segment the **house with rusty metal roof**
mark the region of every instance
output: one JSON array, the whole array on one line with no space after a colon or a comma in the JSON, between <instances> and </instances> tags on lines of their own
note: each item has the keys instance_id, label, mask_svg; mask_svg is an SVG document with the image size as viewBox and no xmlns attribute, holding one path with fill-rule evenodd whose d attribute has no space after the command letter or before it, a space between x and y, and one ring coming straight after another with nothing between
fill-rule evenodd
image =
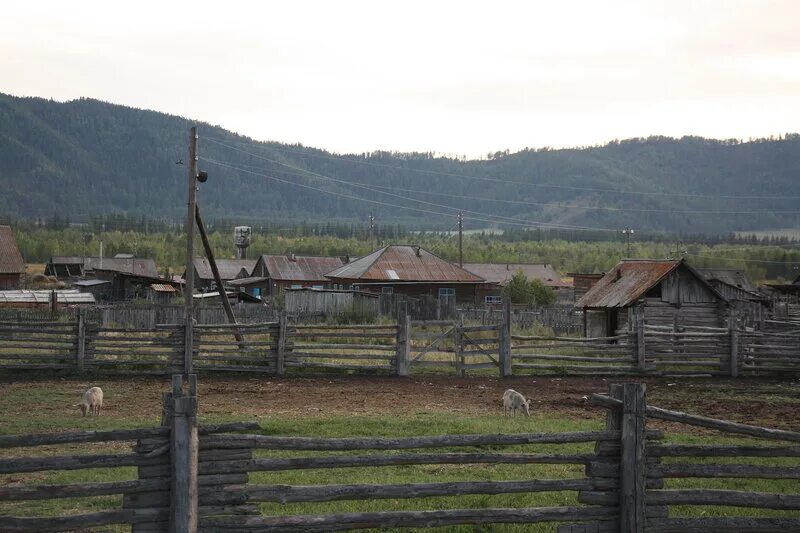
<instances>
[{"instance_id":1,"label":"house with rusty metal roof","mask_svg":"<svg viewBox=\"0 0 800 533\"><path fill-rule=\"evenodd\" d=\"M405 245L394 245L381 248L372 253L325 274L338 288L370 291L385 294L402 294L413 297L427 296L440 297L453 297L458 301L476 302L479 295L479 288L487 284L485 279L440 257L417 246Z\"/></svg>"},{"instance_id":2,"label":"house with rusty metal roof","mask_svg":"<svg viewBox=\"0 0 800 533\"><path fill-rule=\"evenodd\" d=\"M510 282L514 275L521 272L529 280L536 280L557 292L570 290L571 285L561 279L561 277L550 264L514 263L464 263L462 268L486 280L485 284L480 296L479 300L488 305L501 303L501 289Z\"/></svg>"},{"instance_id":3,"label":"house with rusty metal roof","mask_svg":"<svg viewBox=\"0 0 800 533\"><path fill-rule=\"evenodd\" d=\"M226 282L251 276L257 261L256 259L216 259L216 264L222 281ZM216 289L216 284L209 260L204 257L195 257L193 261L194 270L195 288L202 290L207 290ZM183 278L186 279L186 272L183 272Z\"/></svg>"},{"instance_id":4,"label":"house with rusty metal roof","mask_svg":"<svg viewBox=\"0 0 800 533\"><path fill-rule=\"evenodd\" d=\"M22 280L25 269L24 261L19 249L13 232L11 227L7 225L0 225L0 290L16 290L22 288Z\"/></svg>"},{"instance_id":5,"label":"house with rusty metal roof","mask_svg":"<svg viewBox=\"0 0 800 533\"><path fill-rule=\"evenodd\" d=\"M584 327L587 337L611 336L626 332L635 312L642 313L646 324L674 328L693 326L723 327L728 317L729 303L726 298L706 280L702 274L683 260L637 260L625 259L607 273L574 304L584 310Z\"/></svg>"},{"instance_id":6,"label":"house with rusty metal roof","mask_svg":"<svg viewBox=\"0 0 800 533\"><path fill-rule=\"evenodd\" d=\"M331 288L331 280L326 277L327 273L341 267L346 263L342 257L318 256L300 256L293 254L285 255L262 255L258 260L253 270L251 279L235 281L232 285L246 287L254 294L253 290L261 288L262 294L277 295L285 289L291 289L310 288L325 289Z\"/></svg>"}]
</instances>

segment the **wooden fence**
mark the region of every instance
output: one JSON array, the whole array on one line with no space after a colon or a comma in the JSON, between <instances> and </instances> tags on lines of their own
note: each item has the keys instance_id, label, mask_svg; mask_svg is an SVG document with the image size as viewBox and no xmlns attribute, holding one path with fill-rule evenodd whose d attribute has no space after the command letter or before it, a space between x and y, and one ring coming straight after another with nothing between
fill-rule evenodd
<instances>
[{"instance_id":1,"label":"wooden fence","mask_svg":"<svg viewBox=\"0 0 800 533\"><path fill-rule=\"evenodd\" d=\"M764 517L762 510L800 511L799 432L747 425L647 406L644 384L612 385L610 395L593 395L589 401L608 410L604 429L593 431L549 433L433 435L409 437L364 437L326 438L238 433L259 428L257 424L241 423L218 426L196 426L196 378L189 376L190 392L181 390L181 376L173 376L173 391L164 395L164 422L161 427L127 430L0 436L0 449L21 448L41 450L40 454L12 458L5 451L0 463L0 507L11 503L18 512L25 501L121 495L121 504L113 500L96 512L58 516L0 516L1 532L63 531L130 523L133 533L176 531L334 531L380 527L437 527L463 524L556 523L559 533L678 531L799 531L799 515ZM381 483L383 469L424 467L409 472L427 477L425 465L513 465L531 465L522 479L476 479L473 469L449 470L461 478L433 482L428 479L405 483ZM748 437L744 443L705 445L671 443L662 431L647 428L648 418L724 432L727 438ZM309 514L292 514L290 504L413 499L421 509ZM493 495L500 503L505 496L551 492L574 494L559 499L567 504L540 506L491 505L478 499L466 508L438 508L439 501L426 498ZM282 484L282 472L331 471L372 468L376 483L344 484L335 481L312 485ZM19 474L71 471L93 469L86 481L65 483L19 482ZM780 492L762 492L751 480L790 480ZM538 476L534 465L563 465L560 475ZM126 479L99 474L104 470L137 467ZM112 443L112 453L92 453L88 447ZM120 453L118 442L134 442L132 453ZM763 446L752 439L782 441L788 444ZM70 454L52 455L55 448L67 447ZM269 483L253 481L269 472ZM707 514L707 506L719 507L719 511ZM685 517L687 509L704 506Z\"/></svg>"},{"instance_id":2,"label":"wooden fence","mask_svg":"<svg viewBox=\"0 0 800 533\"><path fill-rule=\"evenodd\" d=\"M343 372L385 372L403 376L420 371L452 372L460 376L480 372L510 376L516 374L595 375L728 376L780 375L800 372L800 334L790 322L772 320L772 329L755 331L732 321L729 327L686 326L678 328L646 324L639 317L614 336L591 338L515 334L512 318L498 324L472 325L457 321L412 321L408 315L391 324L307 324L292 322L286 314L279 314L278 321L247 324L198 324L194 326L194 359L199 372L246 372L281 375L288 371ZM0 321L0 370L64 370L128 374L170 374L183 370L185 326L181 324L161 324L154 328L108 327L92 320L96 316L82 309L71 321Z\"/></svg>"}]
</instances>

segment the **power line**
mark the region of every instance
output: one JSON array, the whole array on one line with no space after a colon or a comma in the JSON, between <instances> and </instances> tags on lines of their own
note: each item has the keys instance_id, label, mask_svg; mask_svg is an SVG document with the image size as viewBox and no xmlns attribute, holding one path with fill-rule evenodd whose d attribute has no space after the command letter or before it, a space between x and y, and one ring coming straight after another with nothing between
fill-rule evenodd
<instances>
[{"instance_id":1,"label":"power line","mask_svg":"<svg viewBox=\"0 0 800 533\"><path fill-rule=\"evenodd\" d=\"M273 180L279 182L335 196L369 203L441 216L452 216L452 213L447 213L403 205L394 204L351 195L328 190L279 178L266 174L249 170L224 162L200 156L201 160L224 167ZM611 231L616 232L616 230L607 230L574 226L563 226L546 223L530 221L523 221L518 219L500 220L477 217L472 216L470 220L499 224L513 225L525 227L538 227L546 229L554 229L588 231ZM442 206L451 209L459 209L449 206ZM499 215L484 215L492 217L499 217ZM413 199L409 199L413 201L420 201Z\"/></svg>"},{"instance_id":2,"label":"power line","mask_svg":"<svg viewBox=\"0 0 800 533\"><path fill-rule=\"evenodd\" d=\"M270 146L268 149L312 157L322 158L351 163L386 168L436 175L502 183L510 185L522 185L534 187L550 188L570 190L651 196L664 196L690 198L749 200L755 199L776 200L800 199L800 195L718 195L691 193L676 193L656 191L642 191L573 186L515 181L511 181L498 178L424 169L420 169L353 159L342 156L324 155ZM235 141L222 141L218 139L204 137L204 141L209 141L232 149L236 149L225 142L237 142L241 144L251 146L252 144Z\"/></svg>"},{"instance_id":3,"label":"power line","mask_svg":"<svg viewBox=\"0 0 800 533\"><path fill-rule=\"evenodd\" d=\"M516 223L521 220L517 218L500 215L484 213L468 210L464 210L459 207L451 206L408 197L377 189L372 186L356 183L341 179L328 176L268 158L234 148L232 149L272 163L290 168L310 175L316 178L326 180L375 192L404 200L411 201L435 207L459 211L460 210L481 217L491 217L508 220ZM616 229L608 228L593 228L575 225L540 222L536 222L539 226L560 229L571 229L591 231L603 231L616 232ZM483 218L469 217L474 220L493 222L499 222L492 220L487 220Z\"/></svg>"},{"instance_id":4,"label":"power line","mask_svg":"<svg viewBox=\"0 0 800 533\"><path fill-rule=\"evenodd\" d=\"M738 261L752 263L777 264L794 265L800 264L800 260L796 261L777 261L767 260L747 259L739 258L728 256L719 256L717 255L699 252L687 252L687 255L697 256L712 257L716 259L731 261Z\"/></svg>"}]
</instances>

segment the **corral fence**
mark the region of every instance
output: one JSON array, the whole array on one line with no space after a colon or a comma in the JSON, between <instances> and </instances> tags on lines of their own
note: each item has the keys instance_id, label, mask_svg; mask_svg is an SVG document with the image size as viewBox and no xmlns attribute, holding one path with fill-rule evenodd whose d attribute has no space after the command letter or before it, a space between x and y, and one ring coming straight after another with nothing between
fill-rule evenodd
<instances>
[{"instance_id":1,"label":"corral fence","mask_svg":"<svg viewBox=\"0 0 800 533\"><path fill-rule=\"evenodd\" d=\"M17 511L25 501L122 495L121 505L113 500L95 512L62 516L0 516L0 531L18 532L78 530L115 524L131 524L133 533L176 531L221 531L320 532L382 527L439 527L466 524L553 523L559 533L678 531L798 531L800 527L799 515L764 516L764 511L800 511L800 495L796 484L785 484L783 492L759 491L758 480L797 480L800 434L676 412L647 405L644 384L612 385L610 395L593 395L590 402L607 409L605 426L601 430L553 433L427 435L410 437L365 437L325 438L252 433L260 426L246 423L197 427L196 379L191 375L184 390L181 376L173 377L173 392L165 393L163 427L112 431L0 436L0 448L43 449L66 446L71 454L10 457L6 451L0 462L0 476L91 469L95 473L123 467L137 467L125 480L62 483L10 482L0 483L0 506L12 504ZM648 418L723 432L726 438L748 437L743 444L696 445L671 443L662 430L647 429ZM300 485L284 481L298 478L295 472L349 471L369 468L377 481L365 484L324 483ZM509 479L498 470L499 479L488 480L459 465L526 465L525 476ZM408 510L337 512L328 502L388 502L384 508L397 506L398 500L411 500ZM133 442L132 453L84 453L93 444ZM492 495L491 504L481 499L462 499L461 508L441 508L442 501L427 498ZM397 466L421 480L404 483L380 482ZM426 466L458 475L446 481L429 481ZM524 505L519 502L553 502L546 493L562 494L550 505ZM311 511L299 514L290 507L298 502ZM560 465L543 474L540 465ZM513 496L530 494L524 501ZM762 441L787 443L763 445ZM83 453L73 453L78 444Z\"/></svg>"},{"instance_id":2,"label":"corral fence","mask_svg":"<svg viewBox=\"0 0 800 533\"><path fill-rule=\"evenodd\" d=\"M556 335L573 336L580 336L583 332L583 311L571 305L564 305L541 306L518 308L512 308L510 314L511 323L513 328L524 329L529 329L537 326L541 326L552 329ZM467 307L459 308L458 312L461 319L468 322L475 322L484 325L499 325L506 322L506 310L502 307L495 307L473 308Z\"/></svg>"},{"instance_id":3,"label":"corral fence","mask_svg":"<svg viewBox=\"0 0 800 533\"><path fill-rule=\"evenodd\" d=\"M588 338L577 336L532 335L515 332L513 314L507 305L503 322L478 325L460 320L412 320L408 314L389 324L346 324L304 323L280 312L275 322L193 325L193 358L200 372L244 372L282 375L287 372L376 372L404 376L417 372L433 371L454 373L460 376L481 372L507 376L524 374L579 375L736 376L777 375L800 372L800 332L792 322L767 320L770 329L758 330L743 327L733 316L727 327L689 326L674 327L646 324L641 313L634 313L626 328L613 336ZM166 375L184 371L186 324L159 324L152 328L104 326L92 310L78 310L74 318L57 320L0 320L0 370L43 370Z\"/></svg>"}]
</instances>

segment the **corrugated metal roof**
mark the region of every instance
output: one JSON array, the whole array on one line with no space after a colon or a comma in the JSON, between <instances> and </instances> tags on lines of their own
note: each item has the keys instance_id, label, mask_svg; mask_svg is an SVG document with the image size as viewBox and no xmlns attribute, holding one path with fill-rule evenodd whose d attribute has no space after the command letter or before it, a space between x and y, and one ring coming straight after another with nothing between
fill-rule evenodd
<instances>
[{"instance_id":1,"label":"corrugated metal roof","mask_svg":"<svg viewBox=\"0 0 800 533\"><path fill-rule=\"evenodd\" d=\"M581 308L589 307L596 308L626 307L641 297L667 275L679 266L683 262L678 260L623 260L604 276L576 302L575 306Z\"/></svg>"},{"instance_id":2,"label":"corrugated metal roof","mask_svg":"<svg viewBox=\"0 0 800 533\"><path fill-rule=\"evenodd\" d=\"M571 285L563 281L560 276L550 264L505 264L483 263L465 263L463 268L468 271L487 280L488 282L505 286L517 272L522 271L526 278L531 279L538 279L545 285L554 288L567 288Z\"/></svg>"},{"instance_id":3,"label":"corrugated metal roof","mask_svg":"<svg viewBox=\"0 0 800 533\"><path fill-rule=\"evenodd\" d=\"M151 289L157 292L161 292L174 293L179 291L173 286L168 284L161 284L155 283L150 285Z\"/></svg>"},{"instance_id":4,"label":"corrugated metal roof","mask_svg":"<svg viewBox=\"0 0 800 533\"><path fill-rule=\"evenodd\" d=\"M74 283L75 286L84 287L88 287L106 284L110 284L112 281L97 279L92 279L88 280L81 280Z\"/></svg>"},{"instance_id":5,"label":"corrugated metal roof","mask_svg":"<svg viewBox=\"0 0 800 533\"><path fill-rule=\"evenodd\" d=\"M339 257L296 256L276 255L263 255L262 258L270 278L277 281L304 281L311 282L316 281L323 282L327 281L325 274L342 266L345 262Z\"/></svg>"},{"instance_id":6,"label":"corrugated metal roof","mask_svg":"<svg viewBox=\"0 0 800 533\"><path fill-rule=\"evenodd\" d=\"M741 270L733 269L697 269L707 280L716 280L740 289L751 292L755 292L757 290L747 273Z\"/></svg>"},{"instance_id":7,"label":"corrugated metal roof","mask_svg":"<svg viewBox=\"0 0 800 533\"><path fill-rule=\"evenodd\" d=\"M7 291L0 291L0 304L6 303L9 304L31 303L46 304L50 301L50 290L9 290ZM82 293L76 290L56 290L57 302L61 304L91 304L95 303L95 297L90 293Z\"/></svg>"},{"instance_id":8,"label":"corrugated metal roof","mask_svg":"<svg viewBox=\"0 0 800 533\"><path fill-rule=\"evenodd\" d=\"M226 281L236 279L244 268L247 277L251 274L256 264L257 259L216 259L216 264L220 274L221 280ZM214 278L208 258L195 258L193 262L199 278L203 280L213 280Z\"/></svg>"},{"instance_id":9,"label":"corrugated metal roof","mask_svg":"<svg viewBox=\"0 0 800 533\"><path fill-rule=\"evenodd\" d=\"M150 277L158 277L158 273L156 265L153 259L121 258L109 258L87 257L84 263L85 270L101 270L126 273Z\"/></svg>"},{"instance_id":10,"label":"corrugated metal roof","mask_svg":"<svg viewBox=\"0 0 800 533\"><path fill-rule=\"evenodd\" d=\"M382 248L372 253L328 273L328 278L368 281L439 282L461 282L482 283L484 279L425 250L415 246L403 245L395 245Z\"/></svg>"},{"instance_id":11,"label":"corrugated metal roof","mask_svg":"<svg viewBox=\"0 0 800 533\"><path fill-rule=\"evenodd\" d=\"M0 225L0 274L21 274L25 269L24 260L18 248L14 234L11 227L6 225Z\"/></svg>"}]
</instances>

